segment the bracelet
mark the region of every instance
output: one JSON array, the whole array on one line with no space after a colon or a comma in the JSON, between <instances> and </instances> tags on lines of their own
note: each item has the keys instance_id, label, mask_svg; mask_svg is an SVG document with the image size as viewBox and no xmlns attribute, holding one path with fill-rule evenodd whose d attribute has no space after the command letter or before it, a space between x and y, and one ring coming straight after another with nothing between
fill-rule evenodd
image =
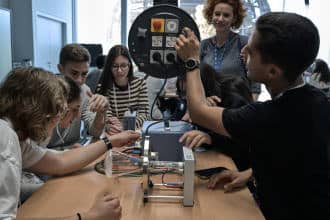
<instances>
[{"instance_id":1,"label":"bracelet","mask_svg":"<svg viewBox=\"0 0 330 220\"><path fill-rule=\"evenodd\" d=\"M106 146L107 146L107 150L109 150L113 148L113 147L110 141L107 137L103 137L102 139Z\"/></svg>"},{"instance_id":2,"label":"bracelet","mask_svg":"<svg viewBox=\"0 0 330 220\"><path fill-rule=\"evenodd\" d=\"M78 219L78 220L82 220L81 214L79 213L77 213Z\"/></svg>"}]
</instances>

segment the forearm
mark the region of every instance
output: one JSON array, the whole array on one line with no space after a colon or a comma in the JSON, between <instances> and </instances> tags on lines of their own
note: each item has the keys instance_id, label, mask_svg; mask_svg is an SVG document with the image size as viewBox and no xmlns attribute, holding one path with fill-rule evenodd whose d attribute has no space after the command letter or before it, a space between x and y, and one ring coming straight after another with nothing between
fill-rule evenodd
<instances>
[{"instance_id":1,"label":"forearm","mask_svg":"<svg viewBox=\"0 0 330 220\"><path fill-rule=\"evenodd\" d=\"M189 109L190 116L193 121L198 123L198 118L202 113L201 109L207 105L207 104L205 95L200 76L200 72L199 69L196 69L192 71L187 73L186 76L187 86L186 84L187 94L187 101Z\"/></svg>"},{"instance_id":2,"label":"forearm","mask_svg":"<svg viewBox=\"0 0 330 220\"><path fill-rule=\"evenodd\" d=\"M105 125L106 113L101 112L97 112L94 119L92 124L89 130L90 135L94 136L95 137L99 137L102 133Z\"/></svg>"},{"instance_id":3,"label":"forearm","mask_svg":"<svg viewBox=\"0 0 330 220\"><path fill-rule=\"evenodd\" d=\"M229 136L229 135L223 126L222 119L222 113L224 109L220 107L212 107L208 106L204 92L199 71L199 69L194 70L186 74L187 83L186 87L187 91L187 100L189 112L191 118L193 122L201 126L223 135Z\"/></svg>"},{"instance_id":4,"label":"forearm","mask_svg":"<svg viewBox=\"0 0 330 220\"><path fill-rule=\"evenodd\" d=\"M88 133L94 137L98 138L101 134L102 134L105 123L106 116L106 112L102 111L103 112L92 112L90 109L90 105L87 99L85 101L82 106L81 117L81 118L84 122L88 130Z\"/></svg>"},{"instance_id":5,"label":"forearm","mask_svg":"<svg viewBox=\"0 0 330 220\"><path fill-rule=\"evenodd\" d=\"M29 218L31 217L27 218L15 218L18 220L78 220L78 216L76 215L72 215L74 216L63 217L59 217L45 218L41 217L43 218Z\"/></svg>"},{"instance_id":6,"label":"forearm","mask_svg":"<svg viewBox=\"0 0 330 220\"><path fill-rule=\"evenodd\" d=\"M73 149L58 153L51 152L47 152L43 158L33 166L29 168L29 171L39 173L50 175L62 175L70 173L77 171L81 169L95 160L99 157L106 152L107 148L103 141L99 141L89 145L85 147L81 147Z\"/></svg>"},{"instance_id":7,"label":"forearm","mask_svg":"<svg viewBox=\"0 0 330 220\"><path fill-rule=\"evenodd\" d=\"M78 216L76 213L75 215L64 217L48 217L32 218L28 217L30 218L15 218L18 220L79 220ZM93 217L90 213L91 212L87 212L85 213L81 213L80 216L81 214L81 219L86 220L92 220L97 219Z\"/></svg>"},{"instance_id":8,"label":"forearm","mask_svg":"<svg viewBox=\"0 0 330 220\"><path fill-rule=\"evenodd\" d=\"M94 143L88 145L84 147L77 148L63 152L62 155L57 155L59 156L61 161L61 165L60 169L56 169L58 173L55 174L60 175L62 175L74 172L79 170L86 166L98 158L102 155L107 151L107 148L105 144L102 140L101 140Z\"/></svg>"},{"instance_id":9,"label":"forearm","mask_svg":"<svg viewBox=\"0 0 330 220\"><path fill-rule=\"evenodd\" d=\"M192 121L202 126L223 135L230 136L226 130L223 125L222 118L222 114L224 109L219 107L212 107L208 106L206 100L201 80L200 71L198 67L196 69L188 71L186 74L186 82L187 96L188 108ZM184 28L182 32L176 40L175 48L179 56L182 60L186 62L191 61L195 61L199 59L199 42L195 34L188 28Z\"/></svg>"}]
</instances>

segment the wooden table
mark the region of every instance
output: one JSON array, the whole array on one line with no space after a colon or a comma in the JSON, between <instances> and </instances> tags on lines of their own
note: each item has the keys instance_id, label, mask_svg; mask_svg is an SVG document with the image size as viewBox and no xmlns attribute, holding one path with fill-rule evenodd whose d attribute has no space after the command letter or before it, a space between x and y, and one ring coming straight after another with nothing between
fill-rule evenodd
<instances>
[{"instance_id":1,"label":"wooden table","mask_svg":"<svg viewBox=\"0 0 330 220\"><path fill-rule=\"evenodd\" d=\"M142 199L141 178L134 177L124 177L120 178L119 182L115 183L105 176L100 174L95 171L93 166L89 166L78 173L64 177L54 178L47 182L24 203L18 210L18 217L58 217L71 215L78 212L82 212L88 210L92 203L95 195L98 191L104 187L108 187L113 193L119 196L123 210L122 215L122 219L126 220L151 219L161 219L172 220L176 219L185 220L197 219L210 220L214 219L221 220L260 220L264 218L261 212L247 189L231 193L225 193L221 187L214 190L207 189L207 181L195 178L194 207L183 207L182 203L178 201L174 202L149 202L144 204ZM237 169L231 159L221 154L213 152L196 153L197 160L196 169L200 169L218 166L225 166L231 169Z\"/></svg>"}]
</instances>

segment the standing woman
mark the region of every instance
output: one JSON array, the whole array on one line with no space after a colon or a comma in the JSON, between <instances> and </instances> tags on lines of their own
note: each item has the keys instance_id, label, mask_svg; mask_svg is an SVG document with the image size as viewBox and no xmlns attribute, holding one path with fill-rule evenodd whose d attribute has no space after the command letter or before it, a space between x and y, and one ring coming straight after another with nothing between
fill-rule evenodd
<instances>
[{"instance_id":1,"label":"standing woman","mask_svg":"<svg viewBox=\"0 0 330 220\"><path fill-rule=\"evenodd\" d=\"M216 31L216 35L201 42L200 61L208 64L214 68L218 74L230 74L247 77L247 73L244 62L240 54L241 50L247 43L247 36L243 36L233 32L234 29L238 29L241 25L245 16L245 10L241 1L242 0L208 0L204 8L204 16L208 23L213 25ZM251 87L251 91L255 99L260 93L260 84L252 83Z\"/></svg>"},{"instance_id":2,"label":"standing woman","mask_svg":"<svg viewBox=\"0 0 330 220\"><path fill-rule=\"evenodd\" d=\"M106 61L98 87L97 92L109 98L110 107L107 112L108 123L110 123L110 133L112 134L120 132L123 128L122 118L126 115L136 115L135 128L140 128L145 120L148 119L149 106L148 101L147 88L145 80L142 78L135 77L133 74L133 67L131 58L128 49L122 45L116 45L109 50Z\"/></svg>"}]
</instances>

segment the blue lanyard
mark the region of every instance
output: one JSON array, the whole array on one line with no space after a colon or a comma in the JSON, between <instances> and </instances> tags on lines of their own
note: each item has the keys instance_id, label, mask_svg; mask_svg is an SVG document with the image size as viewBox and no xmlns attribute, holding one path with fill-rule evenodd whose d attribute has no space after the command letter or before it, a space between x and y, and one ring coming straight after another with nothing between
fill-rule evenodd
<instances>
[{"instance_id":1,"label":"blue lanyard","mask_svg":"<svg viewBox=\"0 0 330 220\"><path fill-rule=\"evenodd\" d=\"M219 56L218 51L218 49L216 45L215 45L213 50L214 56L214 69L218 71L220 70L222 62L223 62L224 56L226 49L226 47L227 41L223 47L223 50L222 48Z\"/></svg>"}]
</instances>

